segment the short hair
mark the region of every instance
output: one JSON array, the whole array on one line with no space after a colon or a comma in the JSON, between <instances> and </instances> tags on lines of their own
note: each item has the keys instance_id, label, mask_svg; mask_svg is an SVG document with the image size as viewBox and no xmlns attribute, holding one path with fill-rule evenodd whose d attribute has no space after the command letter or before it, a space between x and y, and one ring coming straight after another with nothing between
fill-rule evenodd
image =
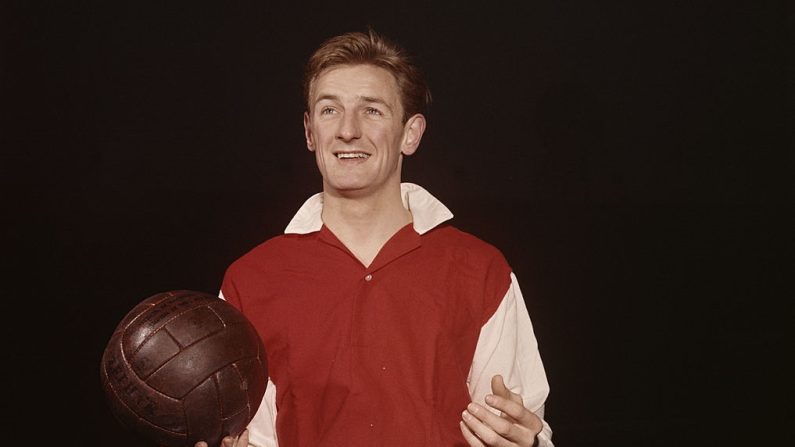
<instances>
[{"instance_id":1,"label":"short hair","mask_svg":"<svg viewBox=\"0 0 795 447\"><path fill-rule=\"evenodd\" d=\"M425 113L431 101L431 93L423 75L417 66L413 63L406 50L369 28L367 33L352 32L333 37L325 41L310 57L304 71L303 89L306 111L310 111L310 89L313 83L323 72L336 66L367 64L386 69L395 77L399 89L401 104L404 111L403 121L418 113Z\"/></svg>"}]
</instances>

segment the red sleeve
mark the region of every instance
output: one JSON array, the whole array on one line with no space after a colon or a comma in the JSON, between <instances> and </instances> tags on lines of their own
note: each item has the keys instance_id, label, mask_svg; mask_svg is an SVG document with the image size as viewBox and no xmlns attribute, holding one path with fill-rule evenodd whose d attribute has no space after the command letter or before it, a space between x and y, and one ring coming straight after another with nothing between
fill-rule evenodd
<instances>
[{"instance_id":1,"label":"red sleeve","mask_svg":"<svg viewBox=\"0 0 795 447\"><path fill-rule=\"evenodd\" d=\"M483 307L483 313L480 323L482 327L494 314L498 308L506 294L511 284L511 269L504 257L498 250L494 249L495 253L490 258L486 267L484 280Z\"/></svg>"},{"instance_id":2,"label":"red sleeve","mask_svg":"<svg viewBox=\"0 0 795 447\"><path fill-rule=\"evenodd\" d=\"M224 299L242 312L242 304L239 292L235 284L233 277L233 269L231 266L226 272L222 282L221 293Z\"/></svg>"}]
</instances>

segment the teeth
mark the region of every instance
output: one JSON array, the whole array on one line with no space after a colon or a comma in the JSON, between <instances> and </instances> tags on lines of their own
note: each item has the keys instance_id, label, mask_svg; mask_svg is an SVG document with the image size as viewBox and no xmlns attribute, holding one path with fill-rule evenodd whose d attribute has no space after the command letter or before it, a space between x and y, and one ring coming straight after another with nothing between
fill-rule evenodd
<instances>
[{"instance_id":1,"label":"teeth","mask_svg":"<svg viewBox=\"0 0 795 447\"><path fill-rule=\"evenodd\" d=\"M358 158L365 159L369 158L369 155L365 153L339 153L335 155L337 155L338 159L353 159Z\"/></svg>"}]
</instances>

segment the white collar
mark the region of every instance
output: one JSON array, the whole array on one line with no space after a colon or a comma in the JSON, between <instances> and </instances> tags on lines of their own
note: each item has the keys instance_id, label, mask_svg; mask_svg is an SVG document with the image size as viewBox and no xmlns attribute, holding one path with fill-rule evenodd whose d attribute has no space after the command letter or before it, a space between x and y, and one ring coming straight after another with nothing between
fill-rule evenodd
<instances>
[{"instance_id":1,"label":"white collar","mask_svg":"<svg viewBox=\"0 0 795 447\"><path fill-rule=\"evenodd\" d=\"M404 207L412 213L414 230L419 234L423 234L453 217L451 211L443 204L426 190L418 185L411 183L401 183L401 194ZM323 224L321 217L323 202L323 193L321 192L310 197L301 207L285 229L285 234L306 234L319 231Z\"/></svg>"}]
</instances>

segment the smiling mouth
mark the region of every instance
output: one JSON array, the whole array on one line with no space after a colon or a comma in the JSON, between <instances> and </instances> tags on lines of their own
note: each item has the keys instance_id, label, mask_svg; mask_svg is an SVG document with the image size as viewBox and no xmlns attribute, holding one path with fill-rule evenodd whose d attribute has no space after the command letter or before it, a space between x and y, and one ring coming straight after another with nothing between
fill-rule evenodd
<instances>
[{"instance_id":1,"label":"smiling mouth","mask_svg":"<svg viewBox=\"0 0 795 447\"><path fill-rule=\"evenodd\" d=\"M358 159L368 159L371 155L363 152L339 152L335 154L339 160Z\"/></svg>"}]
</instances>

